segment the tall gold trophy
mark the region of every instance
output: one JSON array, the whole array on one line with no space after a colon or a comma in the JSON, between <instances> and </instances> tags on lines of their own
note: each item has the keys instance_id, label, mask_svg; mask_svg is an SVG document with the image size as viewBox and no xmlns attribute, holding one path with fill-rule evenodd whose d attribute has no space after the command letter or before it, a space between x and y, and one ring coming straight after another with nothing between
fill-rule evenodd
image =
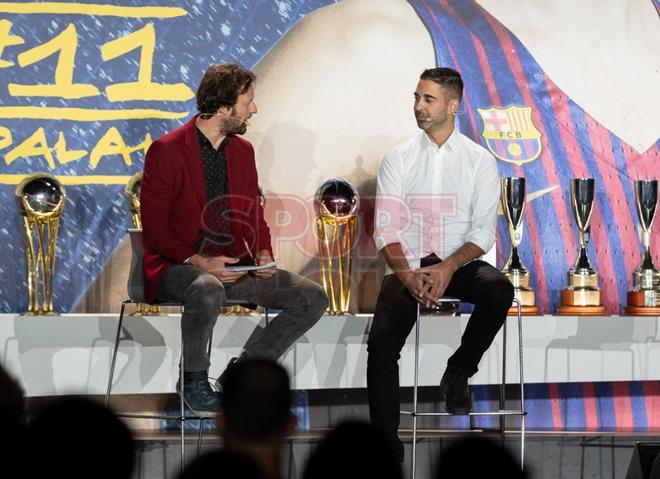
<instances>
[{"instance_id":1,"label":"tall gold trophy","mask_svg":"<svg viewBox=\"0 0 660 479\"><path fill-rule=\"evenodd\" d=\"M518 252L518 247L522 241L523 233L523 214L525 206L526 192L526 185L525 178L515 177L501 178L501 205L508 222L512 248L508 262L502 271L514 286L515 297L521 302L523 315L538 315L539 311L535 299L535 293L529 286L529 273L521 262ZM517 308L512 307L509 311L510 316L517 314Z\"/></svg>"},{"instance_id":2,"label":"tall gold trophy","mask_svg":"<svg viewBox=\"0 0 660 479\"><path fill-rule=\"evenodd\" d=\"M329 299L328 313L332 315L340 315L348 312L350 304L350 282L352 251L359 208L359 194L355 187L346 181L339 179L331 179L323 184L316 193L314 204L317 215L317 224L322 284Z\"/></svg>"},{"instance_id":3,"label":"tall gold trophy","mask_svg":"<svg viewBox=\"0 0 660 479\"><path fill-rule=\"evenodd\" d=\"M654 220L658 198L658 180L640 180L634 182L634 194L638 219L641 242L644 248L642 260L638 268L634 271L632 276L633 290L627 293L627 306L623 311L628 315L660 315L660 273L653 262L650 250L651 231Z\"/></svg>"},{"instance_id":4,"label":"tall gold trophy","mask_svg":"<svg viewBox=\"0 0 660 479\"><path fill-rule=\"evenodd\" d=\"M27 315L55 315L53 304L53 288L56 245L59 223L64 206L66 197L65 189L54 176L46 173L35 173L28 176L19 183L15 192L17 196L23 223L28 275L28 306Z\"/></svg>"},{"instance_id":5,"label":"tall gold trophy","mask_svg":"<svg viewBox=\"0 0 660 479\"><path fill-rule=\"evenodd\" d=\"M142 229L140 203L140 198L141 184L143 173L139 171L130 178L124 190L124 194L131 217L131 221L133 229ZM160 306L138 303L135 312L131 314L134 316L157 316L162 314Z\"/></svg>"},{"instance_id":6,"label":"tall gold trophy","mask_svg":"<svg viewBox=\"0 0 660 479\"><path fill-rule=\"evenodd\" d=\"M561 291L560 301L561 303L557 310L557 315L601 315L605 314L605 308L602 304L601 292L598 285L598 274L590 264L586 251L590 234L590 222L593 206L595 191L595 183L593 178L583 178L581 179L571 179L570 184L570 194L572 209L579 230L579 247L578 254L575 264L568 272L568 288Z\"/></svg>"}]
</instances>

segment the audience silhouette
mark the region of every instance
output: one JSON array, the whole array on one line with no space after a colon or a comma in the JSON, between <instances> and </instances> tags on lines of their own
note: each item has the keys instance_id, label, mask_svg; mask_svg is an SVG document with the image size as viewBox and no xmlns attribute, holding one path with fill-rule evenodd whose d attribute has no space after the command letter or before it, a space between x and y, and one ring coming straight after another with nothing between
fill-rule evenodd
<instances>
[{"instance_id":1,"label":"audience silhouette","mask_svg":"<svg viewBox=\"0 0 660 479\"><path fill-rule=\"evenodd\" d=\"M242 455L232 452L224 450L218 450L201 455L185 468L184 472L179 477L179 479L203 479L207 478L220 479L262 479L263 477L257 465L250 459Z\"/></svg>"},{"instance_id":2,"label":"audience silhouette","mask_svg":"<svg viewBox=\"0 0 660 479\"><path fill-rule=\"evenodd\" d=\"M15 468L9 467L11 464L18 465L22 464L22 456L25 450L25 403L24 392L20 385L0 366L0 423L3 427L3 432L0 441L0 446L5 463L3 465L3 470L10 470Z\"/></svg>"},{"instance_id":3,"label":"audience silhouette","mask_svg":"<svg viewBox=\"0 0 660 479\"><path fill-rule=\"evenodd\" d=\"M281 477L281 462L282 450L288 436L294 432L297 420L296 416L291 413L291 393L289 376L284 368L271 360L254 358L236 362L227 372L223 380L223 392L221 396L221 412L217 417L218 432L222 439L226 450L240 454L252 459L258 465L264 479L276 479Z\"/></svg>"},{"instance_id":4,"label":"audience silhouette","mask_svg":"<svg viewBox=\"0 0 660 479\"><path fill-rule=\"evenodd\" d=\"M54 400L36 413L28 425L27 434L30 447L30 455L39 460L27 461L28 477L66 477L70 479L87 478L91 477L105 479L129 479L133 471L135 448L131 434L125 424L111 411L100 404L80 397L68 397Z\"/></svg>"},{"instance_id":5,"label":"audience silhouette","mask_svg":"<svg viewBox=\"0 0 660 479\"><path fill-rule=\"evenodd\" d=\"M394 452L384 437L380 434L367 422L353 420L342 423L323 440L309 458L304 475L304 479L328 479L332 478L361 479L368 477L383 479L399 479L403 478L401 466Z\"/></svg>"},{"instance_id":6,"label":"audience silhouette","mask_svg":"<svg viewBox=\"0 0 660 479\"><path fill-rule=\"evenodd\" d=\"M504 477L508 479L527 478L526 474L521 470L520 466L508 450L504 449L497 443L490 439L483 437L465 437L457 440L443 450L437 463L435 477L436 479L457 478L471 478L497 476Z\"/></svg>"}]
</instances>

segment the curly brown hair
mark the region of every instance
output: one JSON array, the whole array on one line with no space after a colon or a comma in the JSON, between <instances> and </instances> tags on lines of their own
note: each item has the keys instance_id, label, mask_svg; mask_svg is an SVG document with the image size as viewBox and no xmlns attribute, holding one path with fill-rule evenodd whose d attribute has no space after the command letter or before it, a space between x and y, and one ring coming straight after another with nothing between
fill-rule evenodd
<instances>
[{"instance_id":1,"label":"curly brown hair","mask_svg":"<svg viewBox=\"0 0 660 479\"><path fill-rule=\"evenodd\" d=\"M200 113L205 114L213 114L221 107L233 107L236 103L238 95L245 93L256 80L256 75L251 71L246 69L238 64L213 64L208 68L203 77L197 90L196 97L197 108Z\"/></svg>"}]
</instances>

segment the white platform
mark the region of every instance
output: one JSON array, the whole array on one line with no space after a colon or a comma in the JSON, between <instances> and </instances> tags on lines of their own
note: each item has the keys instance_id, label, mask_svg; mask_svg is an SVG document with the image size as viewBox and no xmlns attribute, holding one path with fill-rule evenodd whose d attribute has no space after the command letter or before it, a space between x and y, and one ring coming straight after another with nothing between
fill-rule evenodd
<instances>
[{"instance_id":1,"label":"white platform","mask_svg":"<svg viewBox=\"0 0 660 479\"><path fill-rule=\"evenodd\" d=\"M524 318L525 381L529 383L644 380L660 380L660 317L566 317L542 316ZM105 392L117 320L117 315L65 315L53 317L32 317L0 314L0 361L22 384L28 396L72 394L100 394ZM294 389L361 388L366 386L366 345L371 315L325 316L287 353L283 362L292 374ZM113 393L155 393L172 392L176 381L180 346L179 315L155 317L126 317L125 324L129 339L121 342ZM429 317L422 318L422 344L420 379L422 385L438 384L448 358L457 346L468 317ZM236 356L254 328L263 323L259 316L224 316L219 318L214 334L211 375L218 374L231 356ZM482 361L479 371L472 380L472 384L492 384L500 381L501 332ZM507 382L517 382L517 334L515 318L509 318L508 333ZM413 368L412 334L402 352L400 364L402 386L411 385Z\"/></svg>"}]
</instances>

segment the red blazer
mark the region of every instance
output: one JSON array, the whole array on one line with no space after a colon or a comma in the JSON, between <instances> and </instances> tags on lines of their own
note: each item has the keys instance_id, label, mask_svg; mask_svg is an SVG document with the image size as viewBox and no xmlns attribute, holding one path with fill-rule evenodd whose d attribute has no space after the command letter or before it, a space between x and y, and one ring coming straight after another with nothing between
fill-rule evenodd
<instances>
[{"instance_id":1,"label":"red blazer","mask_svg":"<svg viewBox=\"0 0 660 479\"><path fill-rule=\"evenodd\" d=\"M157 289L165 271L173 264L181 263L197 252L196 245L203 236L204 230L207 200L201 151L195 125L196 115L188 123L156 140L150 147L146 156L140 196L143 233L145 294L149 302L155 302ZM234 243L228 248L240 257L249 258L243 239L247 242L253 255L262 250L267 250L272 254L270 231L264 219L258 189L258 181L253 147L247 140L231 135L225 149L231 224Z\"/></svg>"}]
</instances>

